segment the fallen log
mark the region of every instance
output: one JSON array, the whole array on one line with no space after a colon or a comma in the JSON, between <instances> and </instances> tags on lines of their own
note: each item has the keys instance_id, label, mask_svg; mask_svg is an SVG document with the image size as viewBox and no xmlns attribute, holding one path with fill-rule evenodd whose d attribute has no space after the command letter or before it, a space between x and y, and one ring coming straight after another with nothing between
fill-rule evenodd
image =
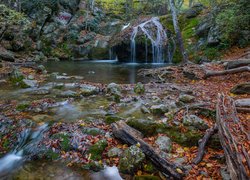
<instances>
[{"instance_id":1,"label":"fallen log","mask_svg":"<svg viewBox=\"0 0 250 180\"><path fill-rule=\"evenodd\" d=\"M160 171L174 178L175 179L182 179L182 174L179 173L178 170L184 171L184 168L179 165L172 162L170 160L161 158L154 150L151 146L144 142L140 136L138 136L138 131L129 126L123 121L119 121L119 122L114 123L111 125L113 132L114 136L119 139L125 143L130 145L134 145L138 143L140 144L140 147L143 152L147 157L147 158L151 160L155 167Z\"/></svg>"},{"instance_id":2,"label":"fallen log","mask_svg":"<svg viewBox=\"0 0 250 180\"><path fill-rule=\"evenodd\" d=\"M245 129L239 119L238 119L236 110L235 103L232 98L219 94L218 99L217 105L216 120L217 125L221 144L226 158L227 165L229 173L232 180L248 180L250 176L250 163L249 150L250 146L249 144L250 138L250 134Z\"/></svg>"},{"instance_id":3,"label":"fallen log","mask_svg":"<svg viewBox=\"0 0 250 180\"><path fill-rule=\"evenodd\" d=\"M246 98L248 99L239 99L235 101L235 105L238 107L246 108L250 108L250 98Z\"/></svg>"},{"instance_id":4,"label":"fallen log","mask_svg":"<svg viewBox=\"0 0 250 180\"><path fill-rule=\"evenodd\" d=\"M225 68L226 69L232 69L244 66L249 66L250 64L250 59L245 59L241 60L233 61L228 62Z\"/></svg>"},{"instance_id":5,"label":"fallen log","mask_svg":"<svg viewBox=\"0 0 250 180\"><path fill-rule=\"evenodd\" d=\"M218 71L206 71L205 74L204 78L207 78L213 76L218 76L230 74L234 74L244 72L250 72L250 66L244 66L242 67L236 68L228 70Z\"/></svg>"},{"instance_id":6,"label":"fallen log","mask_svg":"<svg viewBox=\"0 0 250 180\"><path fill-rule=\"evenodd\" d=\"M199 140L199 145L198 152L197 156L193 159L193 163L195 164L199 164L202 160L205 153L205 147L209 140L211 136L217 132L218 128L216 124L214 126L207 130L205 134L202 139Z\"/></svg>"}]
</instances>

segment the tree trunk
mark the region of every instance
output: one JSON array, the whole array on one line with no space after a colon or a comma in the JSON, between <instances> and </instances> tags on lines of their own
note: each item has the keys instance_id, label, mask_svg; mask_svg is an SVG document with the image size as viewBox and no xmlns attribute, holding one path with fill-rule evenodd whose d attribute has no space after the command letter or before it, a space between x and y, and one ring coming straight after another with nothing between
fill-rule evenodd
<instances>
[{"instance_id":1,"label":"tree trunk","mask_svg":"<svg viewBox=\"0 0 250 180\"><path fill-rule=\"evenodd\" d=\"M242 67L236 68L228 70L220 71L206 71L205 75L205 79L206 78L213 76L218 76L230 74L234 74L244 72L250 72L250 66L244 66Z\"/></svg>"},{"instance_id":2,"label":"tree trunk","mask_svg":"<svg viewBox=\"0 0 250 180\"><path fill-rule=\"evenodd\" d=\"M127 125L124 121L120 121L116 123L114 123L111 125L114 136L122 141L127 144L131 145L140 144L140 148L147 157L147 158L151 160L155 167L160 171L174 178L175 179L182 179L182 174L178 173L177 171L178 169L184 172L184 168L172 162L166 158L164 159L159 156L154 150L152 147L142 140L142 138L141 133Z\"/></svg>"},{"instance_id":3,"label":"tree trunk","mask_svg":"<svg viewBox=\"0 0 250 180\"><path fill-rule=\"evenodd\" d=\"M174 1L175 0L169 0L170 9L171 9L173 23L176 35L177 42L179 46L179 48L183 58L183 62L186 63L188 62L188 57L186 52L185 51L183 40L179 25L178 24L178 20L175 6Z\"/></svg>"}]
</instances>

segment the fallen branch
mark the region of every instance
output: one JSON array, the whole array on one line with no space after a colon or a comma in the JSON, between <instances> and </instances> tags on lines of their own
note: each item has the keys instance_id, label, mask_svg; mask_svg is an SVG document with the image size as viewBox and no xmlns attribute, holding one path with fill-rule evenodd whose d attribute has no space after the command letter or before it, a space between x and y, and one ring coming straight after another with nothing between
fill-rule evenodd
<instances>
[{"instance_id":1,"label":"fallen branch","mask_svg":"<svg viewBox=\"0 0 250 180\"><path fill-rule=\"evenodd\" d=\"M213 134L217 132L218 128L216 124L214 126L207 130L203 138L199 140L199 145L198 152L197 156L193 159L193 163L195 164L199 164L202 160L205 153L205 147L210 138Z\"/></svg>"},{"instance_id":2,"label":"fallen branch","mask_svg":"<svg viewBox=\"0 0 250 180\"><path fill-rule=\"evenodd\" d=\"M241 60L233 61L228 62L225 68L228 69L232 69L244 66L249 66L250 64L250 59L245 59Z\"/></svg>"},{"instance_id":3,"label":"fallen branch","mask_svg":"<svg viewBox=\"0 0 250 180\"><path fill-rule=\"evenodd\" d=\"M207 78L213 76L218 76L230 74L234 74L244 72L250 72L250 66L243 66L245 67L241 67L228 70L218 71L206 71L205 73L205 77L203 78Z\"/></svg>"},{"instance_id":4,"label":"fallen branch","mask_svg":"<svg viewBox=\"0 0 250 180\"><path fill-rule=\"evenodd\" d=\"M219 94L218 98L216 120L217 125L221 144L223 148L226 159L227 164L231 179L236 180L248 180L250 175L250 158L248 153L249 144L247 143L250 139L250 135L245 129L238 118L234 101L229 97Z\"/></svg>"},{"instance_id":5,"label":"fallen branch","mask_svg":"<svg viewBox=\"0 0 250 180\"><path fill-rule=\"evenodd\" d=\"M114 123L111 126L115 137L119 139L125 143L130 145L134 145L138 143L140 144L140 147L143 152L147 157L147 158L151 160L155 167L160 171L176 179L182 179L182 174L178 173L177 169L184 171L184 168L170 161L171 160L161 158L154 150L152 147L142 140L140 136L138 136L138 131L132 128L122 121L118 121L120 122Z\"/></svg>"}]
</instances>

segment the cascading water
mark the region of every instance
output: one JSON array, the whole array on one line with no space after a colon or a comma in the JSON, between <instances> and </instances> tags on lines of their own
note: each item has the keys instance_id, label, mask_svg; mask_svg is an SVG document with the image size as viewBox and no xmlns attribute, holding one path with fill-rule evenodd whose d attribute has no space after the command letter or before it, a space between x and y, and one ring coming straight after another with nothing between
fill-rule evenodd
<instances>
[{"instance_id":1,"label":"cascading water","mask_svg":"<svg viewBox=\"0 0 250 180\"><path fill-rule=\"evenodd\" d=\"M168 38L166 33L165 30L160 22L158 17L154 17L149 20L133 28L133 32L132 32L130 40L131 40L131 62L134 63L136 62L136 37L139 32L142 32L146 37L148 39L151 41L152 51L152 62L155 63L164 63L165 61L164 52L165 48L164 48L168 41ZM146 50L146 55L145 53L146 60L148 56L147 43L147 39L145 42Z\"/></svg>"},{"instance_id":2,"label":"cascading water","mask_svg":"<svg viewBox=\"0 0 250 180\"><path fill-rule=\"evenodd\" d=\"M15 149L10 153L6 155L0 159L0 179L2 178L6 178L6 176L10 175L10 173L14 171L27 159L29 155L34 154L37 150L37 146L41 139L43 134L47 129L48 126L49 125L45 124L39 127L38 127L36 131L33 131L29 129L27 129L21 133L18 139L19 143Z\"/></svg>"}]
</instances>

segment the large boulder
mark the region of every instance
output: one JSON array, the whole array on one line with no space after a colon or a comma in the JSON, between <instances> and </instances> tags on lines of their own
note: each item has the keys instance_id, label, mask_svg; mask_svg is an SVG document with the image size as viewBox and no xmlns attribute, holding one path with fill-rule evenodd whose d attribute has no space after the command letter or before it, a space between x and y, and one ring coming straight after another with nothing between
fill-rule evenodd
<instances>
[{"instance_id":1,"label":"large boulder","mask_svg":"<svg viewBox=\"0 0 250 180\"><path fill-rule=\"evenodd\" d=\"M13 62L15 60L14 55L12 52L0 47L0 60L10 61Z\"/></svg>"},{"instance_id":2,"label":"large boulder","mask_svg":"<svg viewBox=\"0 0 250 180\"><path fill-rule=\"evenodd\" d=\"M133 173L142 163L145 158L145 154L142 151L137 145L134 145L125 150L119 162L119 170L124 173Z\"/></svg>"},{"instance_id":3,"label":"large boulder","mask_svg":"<svg viewBox=\"0 0 250 180\"><path fill-rule=\"evenodd\" d=\"M157 115L163 115L163 114L168 112L169 111L168 106L164 105L165 104L161 104L159 105L155 105L151 106L150 110L152 114Z\"/></svg>"}]
</instances>

